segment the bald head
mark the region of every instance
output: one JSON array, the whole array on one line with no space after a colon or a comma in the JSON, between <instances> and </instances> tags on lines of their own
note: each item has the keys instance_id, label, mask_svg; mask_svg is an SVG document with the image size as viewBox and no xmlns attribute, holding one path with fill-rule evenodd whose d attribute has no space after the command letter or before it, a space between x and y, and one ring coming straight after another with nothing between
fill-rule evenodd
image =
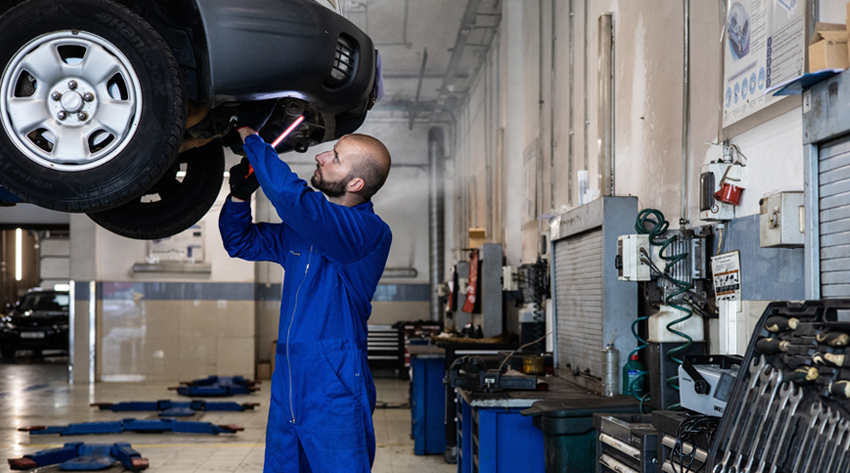
<instances>
[{"instance_id":1,"label":"bald head","mask_svg":"<svg viewBox=\"0 0 850 473\"><path fill-rule=\"evenodd\" d=\"M346 146L352 145L356 151L353 155L351 177L360 177L364 182L362 193L364 200L369 200L384 184L388 175L391 164L391 155L383 143L372 136L361 134L350 134L342 137L340 141L345 141Z\"/></svg>"}]
</instances>

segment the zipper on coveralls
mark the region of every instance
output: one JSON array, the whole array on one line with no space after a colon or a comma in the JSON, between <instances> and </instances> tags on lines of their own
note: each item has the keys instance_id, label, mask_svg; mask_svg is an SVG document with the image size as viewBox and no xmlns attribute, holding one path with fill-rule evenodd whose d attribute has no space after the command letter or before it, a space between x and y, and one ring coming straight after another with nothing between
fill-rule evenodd
<instances>
[{"instance_id":1,"label":"zipper on coveralls","mask_svg":"<svg viewBox=\"0 0 850 473\"><path fill-rule=\"evenodd\" d=\"M310 266L313 246L311 246L309 255L303 278L296 291L294 306L287 333L286 346L286 354L289 377L289 398L290 410L292 418L291 423L294 424L296 423L294 412L292 396L292 373L289 352L289 341L291 330L297 307L298 301L298 297L301 287L306 279L307 274Z\"/></svg>"}]
</instances>

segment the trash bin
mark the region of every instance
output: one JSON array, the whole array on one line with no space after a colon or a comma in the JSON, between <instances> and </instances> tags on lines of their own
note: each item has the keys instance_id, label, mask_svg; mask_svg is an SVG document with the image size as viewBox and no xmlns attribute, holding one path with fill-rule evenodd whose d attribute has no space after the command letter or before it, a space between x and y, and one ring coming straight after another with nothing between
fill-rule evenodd
<instances>
[{"instance_id":1,"label":"trash bin","mask_svg":"<svg viewBox=\"0 0 850 473\"><path fill-rule=\"evenodd\" d=\"M519 412L525 416L530 416L535 427L544 433L545 473L586 472L595 471L595 441L596 435L592 419L594 412L618 413L639 413L639 406L632 397L618 396L608 398L592 394L566 399L535 402L532 407Z\"/></svg>"}]
</instances>

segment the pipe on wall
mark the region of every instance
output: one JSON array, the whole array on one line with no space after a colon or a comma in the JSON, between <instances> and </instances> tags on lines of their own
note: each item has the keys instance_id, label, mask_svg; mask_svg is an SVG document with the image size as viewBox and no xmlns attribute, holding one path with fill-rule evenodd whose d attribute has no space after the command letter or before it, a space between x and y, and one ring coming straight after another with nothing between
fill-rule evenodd
<instances>
[{"instance_id":1,"label":"pipe on wall","mask_svg":"<svg viewBox=\"0 0 850 473\"><path fill-rule=\"evenodd\" d=\"M690 45L689 44L689 12L690 0L683 0L683 100L682 123L682 155L681 159L682 171L680 205L681 209L679 222L680 226L684 226L688 224L688 201L689 155L690 137L689 133L690 105L689 62Z\"/></svg>"},{"instance_id":2,"label":"pipe on wall","mask_svg":"<svg viewBox=\"0 0 850 473\"><path fill-rule=\"evenodd\" d=\"M599 82L598 93L598 138L599 142L598 159L598 185L601 195L606 196L614 195L614 101L613 97L614 85L614 60L613 17L612 13L601 14L598 20L598 78Z\"/></svg>"},{"instance_id":3,"label":"pipe on wall","mask_svg":"<svg viewBox=\"0 0 850 473\"><path fill-rule=\"evenodd\" d=\"M429 177L429 264L431 295L431 321L443 321L443 307L437 292L437 287L444 277L444 189L443 184L444 142L443 129L439 127L430 128L428 135L429 165L430 170Z\"/></svg>"}]
</instances>

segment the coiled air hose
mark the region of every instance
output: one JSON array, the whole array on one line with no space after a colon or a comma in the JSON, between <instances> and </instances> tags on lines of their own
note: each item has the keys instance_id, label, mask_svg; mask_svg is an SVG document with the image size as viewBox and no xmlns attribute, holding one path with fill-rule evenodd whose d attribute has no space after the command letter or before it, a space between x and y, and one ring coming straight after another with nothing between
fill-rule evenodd
<instances>
[{"instance_id":1,"label":"coiled air hose","mask_svg":"<svg viewBox=\"0 0 850 473\"><path fill-rule=\"evenodd\" d=\"M647 208L641 211L638 215L635 226L636 231L640 234L645 234L649 236L650 246L659 246L658 255L665 263L662 273L663 277L676 285L678 289L666 297L664 303L685 313L683 317L673 320L665 326L668 331L686 340L683 344L669 351L666 356L671 361L681 366L683 359L676 355L687 351L693 344L693 339L685 333L673 328L676 324L682 323L692 317L692 311L688 308L670 301L693 288L693 284L673 278L669 274L670 268L689 257L689 253L685 252L674 255L665 256L664 251L679 238L677 234L667 239L662 239L662 235L667 231L669 224L660 210ZM643 317L632 323L632 331L640 343L633 353L648 346L647 342L638 336L635 330L635 325L642 319L648 319L648 317ZM669 377L666 381L667 386L675 390L679 391L678 375ZM679 407L678 402L666 408L675 409ZM646 223L652 224L652 228L647 229ZM652 265L651 259L648 263Z\"/></svg>"}]
</instances>

